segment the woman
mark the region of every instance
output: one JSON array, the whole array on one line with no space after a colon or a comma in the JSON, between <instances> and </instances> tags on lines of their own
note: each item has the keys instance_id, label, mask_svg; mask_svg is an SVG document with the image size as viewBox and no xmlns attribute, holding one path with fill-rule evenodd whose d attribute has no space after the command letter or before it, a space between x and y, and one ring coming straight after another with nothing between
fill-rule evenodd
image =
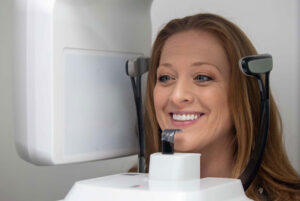
<instances>
[{"instance_id":1,"label":"woman","mask_svg":"<svg viewBox=\"0 0 300 201\"><path fill-rule=\"evenodd\" d=\"M175 152L193 152L202 153L201 160L201 177L227 177L238 178L247 164L251 150L254 146L254 140L258 131L260 116L260 97L257 79L244 76L239 69L238 62L241 57L257 54L256 50L243 32L234 24L219 16L211 14L200 14L170 21L158 34L153 46L148 77L146 100L145 123L147 151L147 160L148 164L150 154L160 151L160 131L167 128L179 128L184 130L175 136ZM270 95L270 126L268 139L261 166L255 179L246 192L251 199L258 200L299 200L300 191L298 187L300 183L299 176L289 162L282 142L282 132L280 116L272 95Z\"/></svg>"}]
</instances>

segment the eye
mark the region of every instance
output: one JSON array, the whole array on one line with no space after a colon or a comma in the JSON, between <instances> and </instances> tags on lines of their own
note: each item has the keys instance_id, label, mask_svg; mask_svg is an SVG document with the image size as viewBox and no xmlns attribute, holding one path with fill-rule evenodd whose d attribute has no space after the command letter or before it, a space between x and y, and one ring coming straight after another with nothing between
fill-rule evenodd
<instances>
[{"instance_id":1,"label":"eye","mask_svg":"<svg viewBox=\"0 0 300 201\"><path fill-rule=\"evenodd\" d=\"M165 83L166 82L173 79L172 78L172 77L168 75L162 75L158 77L159 82Z\"/></svg>"},{"instance_id":2,"label":"eye","mask_svg":"<svg viewBox=\"0 0 300 201\"><path fill-rule=\"evenodd\" d=\"M204 82L212 80L212 78L208 76L204 75L198 75L193 79L200 82Z\"/></svg>"}]
</instances>

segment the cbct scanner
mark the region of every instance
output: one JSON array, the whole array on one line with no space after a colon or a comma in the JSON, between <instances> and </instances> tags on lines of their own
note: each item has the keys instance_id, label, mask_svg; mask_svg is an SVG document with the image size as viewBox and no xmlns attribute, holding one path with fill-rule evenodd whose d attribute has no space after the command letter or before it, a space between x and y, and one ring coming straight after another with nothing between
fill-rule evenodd
<instances>
[{"instance_id":1,"label":"cbct scanner","mask_svg":"<svg viewBox=\"0 0 300 201\"><path fill-rule=\"evenodd\" d=\"M76 182L63 201L106 201L110 200L117 201L160 201L164 200L181 201L248 201L244 191L250 184L252 178L256 173L264 148L268 126L269 105L268 100L268 78L264 84L260 78L261 74L269 75L272 65L272 58L269 54L242 58L240 62L241 68L245 74L257 77L260 85L262 99L261 126L260 133L262 137L251 159L251 163L239 179L219 178L200 178L200 154L173 153L173 138L178 130L166 130L162 133L164 146L162 152L151 155L149 174L144 173L143 142L143 134L141 112L141 74L146 72L151 44L151 6L156 1L146 0L15 0L15 12L14 87L16 138L16 146L19 154L24 160L37 165L54 165L74 163L120 157L139 153L139 173L126 173ZM138 130L135 122L139 122ZM134 94L131 83L134 87Z\"/></svg>"}]
</instances>

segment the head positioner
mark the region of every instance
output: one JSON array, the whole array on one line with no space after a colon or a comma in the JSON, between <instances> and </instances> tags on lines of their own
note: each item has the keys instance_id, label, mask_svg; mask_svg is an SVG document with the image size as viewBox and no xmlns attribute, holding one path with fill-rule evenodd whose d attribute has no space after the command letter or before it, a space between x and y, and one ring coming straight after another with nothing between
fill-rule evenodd
<instances>
[{"instance_id":1,"label":"head positioner","mask_svg":"<svg viewBox=\"0 0 300 201\"><path fill-rule=\"evenodd\" d=\"M139 149L139 172L145 173L146 169L145 164L145 149L144 128L143 124L142 103L142 94L141 90L142 86L141 81L142 75L148 71L149 62L149 58L141 57L140 57L126 61L126 74L130 77L133 89L136 107L137 117L138 123L138 127Z\"/></svg>"},{"instance_id":2,"label":"head positioner","mask_svg":"<svg viewBox=\"0 0 300 201\"><path fill-rule=\"evenodd\" d=\"M272 70L273 64L272 56L268 54L262 54L260 55L254 55L241 58L239 62L241 71L245 74L249 76L256 76L259 74L264 74L269 72Z\"/></svg>"},{"instance_id":3,"label":"head positioner","mask_svg":"<svg viewBox=\"0 0 300 201\"><path fill-rule=\"evenodd\" d=\"M273 65L272 56L268 54L262 54L260 55L254 55L241 58L239 62L240 68L242 72L248 76L253 76L257 78L260 91L261 100L260 103L260 121L259 132L255 140L255 146L251 153L250 158L246 167L242 173L239 178L241 179L245 191L249 187L256 175L262 160L262 158L266 144L269 127L270 110L269 95L269 75ZM264 74L264 82L262 77Z\"/></svg>"}]
</instances>

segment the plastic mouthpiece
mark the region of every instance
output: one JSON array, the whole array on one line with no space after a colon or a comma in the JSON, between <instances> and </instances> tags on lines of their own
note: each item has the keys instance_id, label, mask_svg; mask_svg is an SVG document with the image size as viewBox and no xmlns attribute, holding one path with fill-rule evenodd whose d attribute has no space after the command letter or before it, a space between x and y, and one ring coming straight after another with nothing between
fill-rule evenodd
<instances>
[{"instance_id":1,"label":"plastic mouthpiece","mask_svg":"<svg viewBox=\"0 0 300 201\"><path fill-rule=\"evenodd\" d=\"M182 130L180 129L165 129L162 133L161 137L162 145L162 154L174 154L174 138L176 133L178 132L182 132Z\"/></svg>"}]
</instances>

